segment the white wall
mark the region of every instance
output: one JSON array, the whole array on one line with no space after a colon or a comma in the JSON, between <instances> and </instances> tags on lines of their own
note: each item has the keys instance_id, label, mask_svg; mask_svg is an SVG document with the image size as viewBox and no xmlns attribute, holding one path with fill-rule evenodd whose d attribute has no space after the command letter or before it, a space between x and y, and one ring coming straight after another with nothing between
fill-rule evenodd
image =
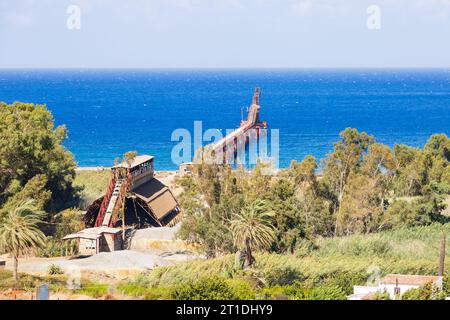
<instances>
[{"instance_id":1,"label":"white wall","mask_svg":"<svg viewBox=\"0 0 450 320\"><path fill-rule=\"evenodd\" d=\"M354 291L354 294L357 295L365 295L370 293L374 293L378 291L379 290L378 286L355 286L353 287Z\"/></svg>"},{"instance_id":2,"label":"white wall","mask_svg":"<svg viewBox=\"0 0 450 320\"><path fill-rule=\"evenodd\" d=\"M394 284L380 284L379 286L379 290L382 292L386 291L390 296L392 300L393 299L395 298L395 291L396 285ZM420 286L418 285L407 285L399 284L398 287L400 290L400 295L402 295L407 291L414 288L420 288Z\"/></svg>"}]
</instances>

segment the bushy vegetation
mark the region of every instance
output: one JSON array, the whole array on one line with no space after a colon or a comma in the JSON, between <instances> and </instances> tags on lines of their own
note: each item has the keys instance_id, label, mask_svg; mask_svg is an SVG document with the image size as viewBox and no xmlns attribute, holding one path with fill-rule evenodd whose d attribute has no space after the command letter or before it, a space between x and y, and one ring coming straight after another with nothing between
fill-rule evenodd
<instances>
[{"instance_id":1,"label":"bushy vegetation","mask_svg":"<svg viewBox=\"0 0 450 320\"><path fill-rule=\"evenodd\" d=\"M445 292L435 287L430 283L427 284L419 288L414 288L410 289L404 293L401 297L402 300L444 300L446 296Z\"/></svg>"},{"instance_id":2,"label":"bushy vegetation","mask_svg":"<svg viewBox=\"0 0 450 320\"><path fill-rule=\"evenodd\" d=\"M244 300L267 299L319 300L346 300L347 294L343 289L336 285L321 285L314 287L306 287L298 283L287 285L261 286L255 285L255 282L245 278L235 278L231 279L223 277L214 276L212 277L202 277L184 282L179 284L174 284L164 287L149 287L143 282L137 281L119 285L118 290L124 294L145 299L163 299L186 300Z\"/></svg>"},{"instance_id":3,"label":"bushy vegetation","mask_svg":"<svg viewBox=\"0 0 450 320\"><path fill-rule=\"evenodd\" d=\"M66 235L77 232L84 229L84 223L82 220L82 215L80 210L75 208L70 208L59 213L52 218L52 224L55 226L53 234L46 237L45 245L36 249L35 254L40 257L47 257L70 256L76 255L78 251L78 247L76 241L63 241L62 238Z\"/></svg>"},{"instance_id":4,"label":"bushy vegetation","mask_svg":"<svg viewBox=\"0 0 450 320\"><path fill-rule=\"evenodd\" d=\"M54 127L53 116L47 109L45 105L38 105L16 102L10 105L0 102L0 206L3 212L8 210L19 202L30 198L35 200L41 209L45 209L50 212L55 212L73 202L75 193L72 184L75 174L75 162L72 154L65 149L62 144L67 136L67 130L65 126Z\"/></svg>"},{"instance_id":5,"label":"bushy vegetation","mask_svg":"<svg viewBox=\"0 0 450 320\"><path fill-rule=\"evenodd\" d=\"M255 294L251 287L245 282L237 282L239 281L230 282L218 277L210 277L206 278L201 278L194 281L190 281L171 287L170 292L170 298L177 300L234 300L253 299L255 298Z\"/></svg>"},{"instance_id":6,"label":"bushy vegetation","mask_svg":"<svg viewBox=\"0 0 450 320\"><path fill-rule=\"evenodd\" d=\"M286 299L324 299L328 296L337 299L344 298L353 292L353 285L374 284L385 275L390 273L436 275L438 271L439 239L441 232L450 232L450 224L435 224L425 226L384 231L367 235L358 235L328 238L317 238L309 253L300 255L293 253L278 254L274 253L256 253L256 263L250 268L244 270L236 265L235 256L231 254L213 259L200 260L166 267L160 267L139 277L134 284L148 288L170 288L181 283L193 283L199 279L220 277L226 280L244 281L255 293L255 298ZM444 282L444 292L448 291L448 275ZM384 298L381 292L378 299ZM450 265L447 260L447 270ZM447 246L447 255L450 251Z\"/></svg>"},{"instance_id":7,"label":"bushy vegetation","mask_svg":"<svg viewBox=\"0 0 450 320\"><path fill-rule=\"evenodd\" d=\"M107 169L103 170L85 170L77 171L75 177L73 184L76 189L80 190L79 195L79 207L84 209L88 206L94 201L103 196L109 181L111 172Z\"/></svg>"},{"instance_id":8,"label":"bushy vegetation","mask_svg":"<svg viewBox=\"0 0 450 320\"><path fill-rule=\"evenodd\" d=\"M391 298L389 294L390 293L384 292L386 291L382 292L378 291L373 295L372 300L391 300Z\"/></svg>"},{"instance_id":9,"label":"bushy vegetation","mask_svg":"<svg viewBox=\"0 0 450 320\"><path fill-rule=\"evenodd\" d=\"M95 298L99 298L108 294L109 292L110 285L101 283L85 282L87 283L82 284L80 288L75 290L74 289L74 293L79 294L90 296Z\"/></svg>"},{"instance_id":10,"label":"bushy vegetation","mask_svg":"<svg viewBox=\"0 0 450 320\"><path fill-rule=\"evenodd\" d=\"M36 287L42 284L46 283L50 285L50 290L53 292L59 292L66 291L66 286L67 276L59 274L57 275L40 276L21 273L18 274L18 280L19 281L15 282L12 272L5 270L0 270L0 291L9 288L14 287L18 290L30 291L34 292Z\"/></svg>"},{"instance_id":11,"label":"bushy vegetation","mask_svg":"<svg viewBox=\"0 0 450 320\"><path fill-rule=\"evenodd\" d=\"M148 287L144 284L138 282L140 281L134 281L132 282L120 283L117 287L118 293L135 298L143 298L147 300L157 300L161 298L169 298L167 290L159 288Z\"/></svg>"},{"instance_id":12,"label":"bushy vegetation","mask_svg":"<svg viewBox=\"0 0 450 320\"><path fill-rule=\"evenodd\" d=\"M44 234L34 232L40 235L40 240L33 242L29 236L26 241L27 253L38 250L38 254L45 256L51 256L64 251L59 249L64 246L60 240L63 226L73 224L72 219L58 220L58 212L78 203L78 191L73 184L76 163L71 153L64 148L63 143L67 136L67 129L63 126L55 127L52 114L47 109L45 105L38 105L16 102L10 105L0 102L0 226L3 231L11 219L11 212L17 211L24 203L33 202L33 212L43 212L38 219L34 219L32 224L25 225L26 219L31 219L31 215L27 214L14 220L15 225L14 229L25 233L29 230L40 229ZM54 222L60 230L55 233L50 226ZM0 253L10 252L6 246L0 247ZM44 235L54 234L51 238L45 239Z\"/></svg>"},{"instance_id":13,"label":"bushy vegetation","mask_svg":"<svg viewBox=\"0 0 450 320\"><path fill-rule=\"evenodd\" d=\"M350 127L340 133L340 140L334 144L334 150L321 163L321 175L316 174L319 165L314 157L308 156L300 163L293 161L290 167L273 175L268 165L260 163L251 173L240 168L235 170L203 160L194 167L194 174L181 179L177 182L185 190L179 199L186 215L179 235L182 239L199 245L208 257L215 257L244 250L242 245L245 241L235 230L235 219L250 206L261 201L267 205L264 211L272 213L273 219L262 228L253 221L253 234L247 239L260 239L264 237L271 243L257 249L280 253L296 253L306 256L318 239L347 235L370 235L380 231L430 225L434 223L446 223L449 218L443 214L450 189L450 139L444 134L433 135L422 149L397 144L393 148L376 142L374 137ZM347 248L340 246L338 250L351 251L351 255L362 255L384 257L396 251L390 242L376 236L361 246L356 237L353 243L346 242ZM272 226L275 237L267 237Z\"/></svg>"},{"instance_id":14,"label":"bushy vegetation","mask_svg":"<svg viewBox=\"0 0 450 320\"><path fill-rule=\"evenodd\" d=\"M124 294L145 299L345 299L355 285L373 281L387 273L435 274L440 234L450 232L449 216L444 214L450 193L450 139L444 134L432 135L423 149L400 145L390 147L376 142L375 137L350 127L341 132L332 152L320 163L311 155L298 162L293 160L289 168L275 172L266 164L260 163L251 171L202 162L194 167L194 174L177 180L184 191L179 198L185 218L178 236L199 248L210 259L159 268L132 281L118 285L115 289ZM76 254L76 246L61 241L64 235L84 229L80 210L102 195L109 178L109 171L80 171L75 174L75 162L72 155L62 146L68 132L63 125L55 128L52 115L45 106L17 102L10 105L0 102L0 253L9 252L14 257L16 286L20 288L36 285L39 281L48 280L56 287L60 285L61 270L54 266L48 269L49 279L17 274L18 256L34 251L38 256L47 257ZM110 286L98 283L85 283L76 292L98 298L109 294ZM406 293L404 299L440 299L444 293L426 287ZM2 285L11 282L10 275L2 271L0 277ZM137 153L129 152L124 157L130 163ZM443 291L448 294L448 276ZM381 292L377 299L387 298Z\"/></svg>"},{"instance_id":15,"label":"bushy vegetation","mask_svg":"<svg viewBox=\"0 0 450 320\"><path fill-rule=\"evenodd\" d=\"M435 223L428 226L424 226L391 230L365 235L356 235L348 237L318 238L315 243L318 249L314 251L314 255L322 257L337 255L359 257L371 257L386 258L408 260L437 260L439 255L439 240L442 233L450 234L450 224L445 224ZM450 249L447 247L447 254L450 254Z\"/></svg>"},{"instance_id":16,"label":"bushy vegetation","mask_svg":"<svg viewBox=\"0 0 450 320\"><path fill-rule=\"evenodd\" d=\"M64 272L61 267L58 266L54 264L52 264L48 267L47 271L48 275L57 275L64 274Z\"/></svg>"}]
</instances>

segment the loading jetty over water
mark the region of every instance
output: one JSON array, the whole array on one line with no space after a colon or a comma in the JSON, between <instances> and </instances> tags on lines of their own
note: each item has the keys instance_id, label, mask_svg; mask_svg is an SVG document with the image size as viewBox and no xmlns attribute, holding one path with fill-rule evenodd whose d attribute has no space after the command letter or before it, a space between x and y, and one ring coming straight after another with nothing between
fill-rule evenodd
<instances>
[{"instance_id":1,"label":"loading jetty over water","mask_svg":"<svg viewBox=\"0 0 450 320\"><path fill-rule=\"evenodd\" d=\"M268 126L266 121L261 121L259 116L260 110L260 99L261 91L259 87L257 87L254 92L252 103L248 111L247 120L244 120L242 114L242 119L239 127L218 141L208 146L208 152L211 152L211 156L225 164L233 163L239 157L243 156L250 140L259 140L261 134L266 134L266 130Z\"/></svg>"}]
</instances>

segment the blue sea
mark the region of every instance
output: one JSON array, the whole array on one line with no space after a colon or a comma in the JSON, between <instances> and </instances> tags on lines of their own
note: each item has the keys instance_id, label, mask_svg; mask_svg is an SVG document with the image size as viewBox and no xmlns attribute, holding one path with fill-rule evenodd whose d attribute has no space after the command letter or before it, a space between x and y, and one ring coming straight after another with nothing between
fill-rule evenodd
<instances>
[{"instance_id":1,"label":"blue sea","mask_svg":"<svg viewBox=\"0 0 450 320\"><path fill-rule=\"evenodd\" d=\"M171 140L171 133L178 128L185 128L193 132L194 121L203 121L203 128L233 129L240 125L242 107L250 106L254 88L261 87L261 120L266 120L271 128L280 130L280 167L287 167L292 159L300 160L309 153L320 159L331 151L340 131L350 126L374 135L379 142L391 145L399 143L422 147L432 133L450 133L450 70L337 70L325 69L321 70L0 70L0 100L9 103L20 101L46 104L53 114L57 124L66 124L69 132L65 145L74 155L79 166L111 166L115 158L130 150L136 150L141 154L151 154L155 156L156 170L172 170L178 168L171 160L171 150L178 143Z\"/></svg>"}]
</instances>

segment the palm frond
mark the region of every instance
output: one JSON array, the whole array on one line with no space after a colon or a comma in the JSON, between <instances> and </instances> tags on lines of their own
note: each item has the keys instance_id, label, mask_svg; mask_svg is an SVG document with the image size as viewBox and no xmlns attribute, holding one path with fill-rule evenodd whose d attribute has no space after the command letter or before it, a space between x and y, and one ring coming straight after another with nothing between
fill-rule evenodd
<instances>
[{"instance_id":1,"label":"palm frond","mask_svg":"<svg viewBox=\"0 0 450 320\"><path fill-rule=\"evenodd\" d=\"M234 214L230 225L230 229L234 236L234 245L240 249L248 248L262 250L269 248L275 238L275 235L273 227L273 218L275 214L272 210L268 209L266 202L261 200L257 200L250 205L241 210L240 214Z\"/></svg>"},{"instance_id":2,"label":"palm frond","mask_svg":"<svg viewBox=\"0 0 450 320\"><path fill-rule=\"evenodd\" d=\"M9 252L16 256L27 254L31 249L45 245L45 236L38 227L38 224L41 223L45 213L36 209L36 205L34 200L25 200L16 207L10 210L3 220L0 226L0 252Z\"/></svg>"}]
</instances>

